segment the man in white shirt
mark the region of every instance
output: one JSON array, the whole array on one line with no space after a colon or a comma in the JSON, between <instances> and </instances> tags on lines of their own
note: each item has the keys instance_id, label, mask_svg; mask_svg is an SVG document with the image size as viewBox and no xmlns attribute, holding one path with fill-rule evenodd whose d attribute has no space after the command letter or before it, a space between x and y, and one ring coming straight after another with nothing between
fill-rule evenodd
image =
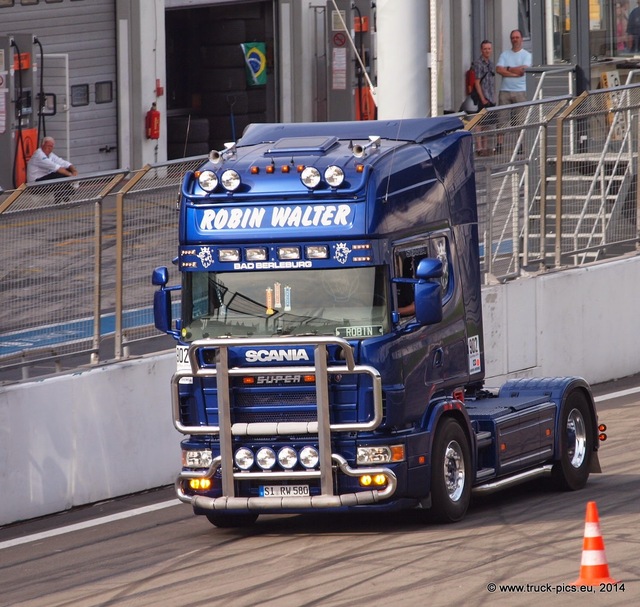
<instances>
[{"instance_id":1,"label":"man in white shirt","mask_svg":"<svg viewBox=\"0 0 640 607\"><path fill-rule=\"evenodd\" d=\"M27 165L27 182L37 182L68 177L77 176L77 171L71 163L53 153L55 141L52 137L44 137L39 147L33 154ZM69 184L65 184L61 187L57 185L54 192L57 203L61 199L68 201L73 190Z\"/></svg>"},{"instance_id":2,"label":"man in white shirt","mask_svg":"<svg viewBox=\"0 0 640 607\"><path fill-rule=\"evenodd\" d=\"M532 56L530 52L523 48L523 37L521 31L516 29L511 32L510 37L512 48L501 53L496 65L496 72L502 76L498 99L498 106L526 102L526 78L525 74L526 68L532 66ZM497 138L496 153L502 153L503 135L498 134ZM507 126L509 121L508 112L504 112L500 121L503 127Z\"/></svg>"},{"instance_id":3,"label":"man in white shirt","mask_svg":"<svg viewBox=\"0 0 640 607\"><path fill-rule=\"evenodd\" d=\"M523 37L520 30L513 30L510 35L512 48L501 53L496 65L496 71L502 78L498 101L499 105L504 105L526 101L526 85L525 70L532 65L532 57L531 53L522 47L523 43Z\"/></svg>"}]
</instances>

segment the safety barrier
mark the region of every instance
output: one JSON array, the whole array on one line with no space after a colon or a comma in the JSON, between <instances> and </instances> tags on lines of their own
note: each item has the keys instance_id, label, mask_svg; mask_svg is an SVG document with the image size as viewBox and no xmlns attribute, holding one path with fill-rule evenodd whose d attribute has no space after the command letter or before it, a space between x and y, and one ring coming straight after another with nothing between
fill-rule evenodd
<instances>
[{"instance_id":1,"label":"safety barrier","mask_svg":"<svg viewBox=\"0 0 640 607\"><path fill-rule=\"evenodd\" d=\"M129 344L159 336L153 325L151 273L154 265L166 265L177 255L178 193L184 173L203 163L202 156L145 167L132 173L126 170L23 185L17 189L0 195L0 256L2 271L0 295L0 382L29 378L35 371L39 374L129 357Z\"/></svg>"},{"instance_id":2,"label":"safety barrier","mask_svg":"<svg viewBox=\"0 0 640 607\"><path fill-rule=\"evenodd\" d=\"M178 195L183 175L203 162L203 156L146 166L135 172L117 171L24 186L0 195L0 259L2 278L0 293L0 382L16 381L33 375L128 358L139 343L153 351L152 339L161 339L153 325L151 271L157 265L169 265L177 253ZM563 96L486 109L467 120L466 127L474 137L481 246L480 257L486 283L507 280L523 273L581 264L636 251L639 240L637 161L639 133L640 84L591 91L579 97ZM163 337L156 350L169 349L172 341ZM170 267L170 283L180 281L176 268Z\"/></svg>"}]
</instances>

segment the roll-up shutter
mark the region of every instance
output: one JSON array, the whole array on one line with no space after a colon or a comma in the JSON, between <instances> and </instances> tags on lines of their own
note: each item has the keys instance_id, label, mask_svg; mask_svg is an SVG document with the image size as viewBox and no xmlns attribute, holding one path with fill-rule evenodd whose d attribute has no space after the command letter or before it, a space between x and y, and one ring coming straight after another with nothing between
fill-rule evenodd
<instances>
[{"instance_id":1,"label":"roll-up shutter","mask_svg":"<svg viewBox=\"0 0 640 607\"><path fill-rule=\"evenodd\" d=\"M119 163L117 149L116 33L115 0L62 0L54 3L40 2L34 5L0 8L0 20L3 32L10 34L26 33L34 35L41 44L44 54L44 62L40 61L38 45L33 46L39 66L43 63L44 91L56 93L57 115L45 118L46 134L56 137L56 152L66 156L84 173L118 169ZM64 64L68 63L68 74L64 74Z\"/></svg>"}]
</instances>

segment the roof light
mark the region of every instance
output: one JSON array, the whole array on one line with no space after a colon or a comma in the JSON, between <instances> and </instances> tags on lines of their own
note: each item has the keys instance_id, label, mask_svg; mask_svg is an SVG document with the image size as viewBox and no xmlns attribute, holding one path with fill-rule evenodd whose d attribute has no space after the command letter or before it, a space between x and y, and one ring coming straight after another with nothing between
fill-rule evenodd
<instances>
[{"instance_id":1,"label":"roof light","mask_svg":"<svg viewBox=\"0 0 640 607\"><path fill-rule=\"evenodd\" d=\"M324 245L309 245L305 247L305 257L308 259L327 259L329 256L329 251L328 246Z\"/></svg>"},{"instance_id":2,"label":"roof light","mask_svg":"<svg viewBox=\"0 0 640 607\"><path fill-rule=\"evenodd\" d=\"M302 172L300 177L303 184L308 188L313 189L317 187L321 181L321 177L319 172L317 168L313 167L306 167Z\"/></svg>"},{"instance_id":3,"label":"roof light","mask_svg":"<svg viewBox=\"0 0 640 607\"><path fill-rule=\"evenodd\" d=\"M283 247L278 247L277 253L280 260L295 260L300 259L300 248L296 246L287 246Z\"/></svg>"},{"instance_id":4,"label":"roof light","mask_svg":"<svg viewBox=\"0 0 640 607\"><path fill-rule=\"evenodd\" d=\"M264 247L245 248L245 255L246 261L266 261L268 258L268 250Z\"/></svg>"},{"instance_id":5,"label":"roof light","mask_svg":"<svg viewBox=\"0 0 640 607\"><path fill-rule=\"evenodd\" d=\"M231 169L227 169L222 173L221 178L221 184L227 191L232 192L237 190L241 182L239 174L235 170Z\"/></svg>"},{"instance_id":6,"label":"roof light","mask_svg":"<svg viewBox=\"0 0 640 607\"><path fill-rule=\"evenodd\" d=\"M240 261L240 250L236 248L228 248L224 249L218 249L218 257L219 261L224 262L236 262Z\"/></svg>"},{"instance_id":7,"label":"roof light","mask_svg":"<svg viewBox=\"0 0 640 607\"><path fill-rule=\"evenodd\" d=\"M208 192L212 192L217 187L218 183L218 178L213 171L206 170L201 172L198 176L198 182L200 186L204 191Z\"/></svg>"},{"instance_id":8,"label":"roof light","mask_svg":"<svg viewBox=\"0 0 640 607\"><path fill-rule=\"evenodd\" d=\"M331 165L325 170L324 175L325 180L331 187L336 188L340 186L343 182L345 178L344 172L339 166Z\"/></svg>"}]
</instances>

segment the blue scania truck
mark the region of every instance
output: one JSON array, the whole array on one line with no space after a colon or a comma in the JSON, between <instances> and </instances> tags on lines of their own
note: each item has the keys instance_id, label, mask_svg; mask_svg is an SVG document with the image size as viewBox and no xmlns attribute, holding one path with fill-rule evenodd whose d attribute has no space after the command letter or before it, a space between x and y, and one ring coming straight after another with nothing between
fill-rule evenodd
<instances>
[{"instance_id":1,"label":"blue scania truck","mask_svg":"<svg viewBox=\"0 0 640 607\"><path fill-rule=\"evenodd\" d=\"M472 139L457 116L393 121L250 125L240 139L211 154L198 170L186 174L180 189L178 264L183 284L169 286L166 266L153 271L155 325L177 339L177 370L171 382L174 425L182 435L182 470L176 482L177 496L219 528L252 524L262 514L422 508L441 521L457 521L465 515L473 492L488 492L545 475L561 490L584 488L590 472L598 472L599 426L590 386L580 377L513 379L493 391L485 388L479 245Z\"/></svg>"}]
</instances>

